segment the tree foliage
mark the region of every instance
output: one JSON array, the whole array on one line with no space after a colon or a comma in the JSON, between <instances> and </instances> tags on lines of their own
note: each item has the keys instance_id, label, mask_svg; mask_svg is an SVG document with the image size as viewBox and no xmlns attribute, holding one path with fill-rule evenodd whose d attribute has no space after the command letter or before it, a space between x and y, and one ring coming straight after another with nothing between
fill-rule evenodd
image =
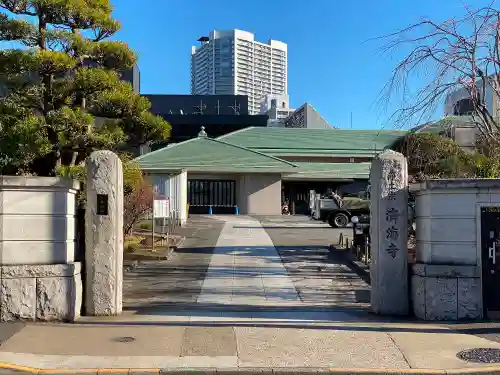
<instances>
[{"instance_id":1,"label":"tree foliage","mask_svg":"<svg viewBox=\"0 0 500 375\"><path fill-rule=\"evenodd\" d=\"M474 151L470 152L462 150L456 142L450 139L434 133L410 133L397 145L396 150L405 155L408 161L408 171L410 182L417 182L434 178L500 178L500 143L495 141L489 141L479 145Z\"/></svg>"},{"instance_id":2,"label":"tree foliage","mask_svg":"<svg viewBox=\"0 0 500 375\"><path fill-rule=\"evenodd\" d=\"M500 10L488 6L477 9L466 8L463 16L440 21L424 19L405 28L382 38L386 41L384 52L399 50L409 51L397 64L381 98L388 103L397 95L401 96L402 105L391 117L400 123L420 123L423 116L432 116L452 92L464 92L469 98L470 115L485 140L498 138L500 130L495 113L491 113L487 104L488 92L500 96Z\"/></svg>"},{"instance_id":3,"label":"tree foliage","mask_svg":"<svg viewBox=\"0 0 500 375\"><path fill-rule=\"evenodd\" d=\"M139 166L133 159L131 155L127 153L120 153L119 156L122 162L123 168L123 185L125 200L131 194L144 182L144 178ZM56 174L59 176L74 179L79 181L83 184L79 197L79 203L80 207L83 207L85 203L85 192L84 185L87 178L86 169L85 165L59 165L56 169Z\"/></svg>"},{"instance_id":4,"label":"tree foliage","mask_svg":"<svg viewBox=\"0 0 500 375\"><path fill-rule=\"evenodd\" d=\"M96 149L120 150L125 146L136 147L149 141L165 139L169 135L170 127L162 118L151 114L149 101L135 92L129 84L121 80L119 72L132 67L136 62L136 56L125 43L109 39L120 29L119 23L112 18L112 7L109 0L0 0L0 7L4 12L0 12L0 41L14 42L19 48L0 50L0 84L3 95L0 99L0 173L7 174L32 173L42 175L54 175L58 166L69 166L81 165L90 152Z\"/></svg>"}]
</instances>

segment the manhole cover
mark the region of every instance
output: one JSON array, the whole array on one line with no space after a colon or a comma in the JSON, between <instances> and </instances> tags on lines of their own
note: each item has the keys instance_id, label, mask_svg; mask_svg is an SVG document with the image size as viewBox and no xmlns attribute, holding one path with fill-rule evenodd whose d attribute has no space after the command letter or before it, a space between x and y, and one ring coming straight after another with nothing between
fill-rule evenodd
<instances>
[{"instance_id":1,"label":"manhole cover","mask_svg":"<svg viewBox=\"0 0 500 375\"><path fill-rule=\"evenodd\" d=\"M464 350L458 353L457 356L459 359L470 362L483 363L500 363L500 349L488 348L476 348L474 349L470 349Z\"/></svg>"},{"instance_id":2,"label":"manhole cover","mask_svg":"<svg viewBox=\"0 0 500 375\"><path fill-rule=\"evenodd\" d=\"M135 341L135 338L133 337L118 337L113 339L113 341L119 342L122 343L127 343Z\"/></svg>"}]
</instances>

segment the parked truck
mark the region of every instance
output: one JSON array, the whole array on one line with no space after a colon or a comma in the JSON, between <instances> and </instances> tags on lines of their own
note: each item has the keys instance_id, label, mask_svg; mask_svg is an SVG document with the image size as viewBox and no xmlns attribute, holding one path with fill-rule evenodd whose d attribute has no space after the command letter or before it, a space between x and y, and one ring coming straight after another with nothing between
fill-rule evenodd
<instances>
[{"instance_id":1,"label":"parked truck","mask_svg":"<svg viewBox=\"0 0 500 375\"><path fill-rule=\"evenodd\" d=\"M370 201L366 199L351 197L347 197L343 199L338 195L332 192L323 197L316 197L313 206L312 213L314 219L330 223L328 224L335 228L346 228L350 222L353 216L366 216L370 214Z\"/></svg>"}]
</instances>

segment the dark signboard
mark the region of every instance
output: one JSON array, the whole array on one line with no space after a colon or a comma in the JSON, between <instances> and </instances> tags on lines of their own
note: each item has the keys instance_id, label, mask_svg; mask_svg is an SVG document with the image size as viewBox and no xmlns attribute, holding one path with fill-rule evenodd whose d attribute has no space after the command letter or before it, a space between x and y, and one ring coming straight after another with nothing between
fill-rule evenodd
<instances>
[{"instance_id":1,"label":"dark signboard","mask_svg":"<svg viewBox=\"0 0 500 375\"><path fill-rule=\"evenodd\" d=\"M166 121L170 124L172 128L169 140L162 142L156 142L151 148L154 150L164 147L170 143L176 143L188 140L197 137L200 131L202 126L209 137L214 138L248 127L267 127L268 115L253 115L231 116L191 116L169 115L163 115Z\"/></svg>"},{"instance_id":2,"label":"dark signboard","mask_svg":"<svg viewBox=\"0 0 500 375\"><path fill-rule=\"evenodd\" d=\"M244 95L173 95L147 94L144 97L148 98L152 105L151 112L160 115L196 115L201 116L210 115L214 116L223 115L248 115L248 96Z\"/></svg>"},{"instance_id":3,"label":"dark signboard","mask_svg":"<svg viewBox=\"0 0 500 375\"><path fill-rule=\"evenodd\" d=\"M97 215L102 216L106 216L109 214L108 209L108 195L106 194L97 194Z\"/></svg>"}]
</instances>

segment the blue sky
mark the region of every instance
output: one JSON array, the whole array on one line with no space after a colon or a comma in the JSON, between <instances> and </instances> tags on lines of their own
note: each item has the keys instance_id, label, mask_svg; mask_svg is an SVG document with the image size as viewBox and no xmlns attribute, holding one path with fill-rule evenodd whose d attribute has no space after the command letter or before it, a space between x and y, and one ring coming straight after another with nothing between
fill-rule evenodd
<instances>
[{"instance_id":1,"label":"blue sky","mask_svg":"<svg viewBox=\"0 0 500 375\"><path fill-rule=\"evenodd\" d=\"M397 61L398 54L384 55L379 52L380 41L367 41L372 38L393 32L426 16L439 21L463 13L464 5L477 6L486 5L487 1L475 0L380 0L376 1L304 0L256 0L249 2L222 0L203 1L199 0L114 0L115 17L122 22L123 28L117 37L128 43L138 54L141 73L141 93L189 94L189 61L191 48L199 37L214 29L241 29L255 33L257 40L265 42L271 38L288 43L289 59L289 93L293 107L309 101L334 127L350 128L351 111L353 128L389 128L398 126L386 121L397 106L397 97L392 102L387 112L377 101L381 91Z\"/></svg>"}]
</instances>

